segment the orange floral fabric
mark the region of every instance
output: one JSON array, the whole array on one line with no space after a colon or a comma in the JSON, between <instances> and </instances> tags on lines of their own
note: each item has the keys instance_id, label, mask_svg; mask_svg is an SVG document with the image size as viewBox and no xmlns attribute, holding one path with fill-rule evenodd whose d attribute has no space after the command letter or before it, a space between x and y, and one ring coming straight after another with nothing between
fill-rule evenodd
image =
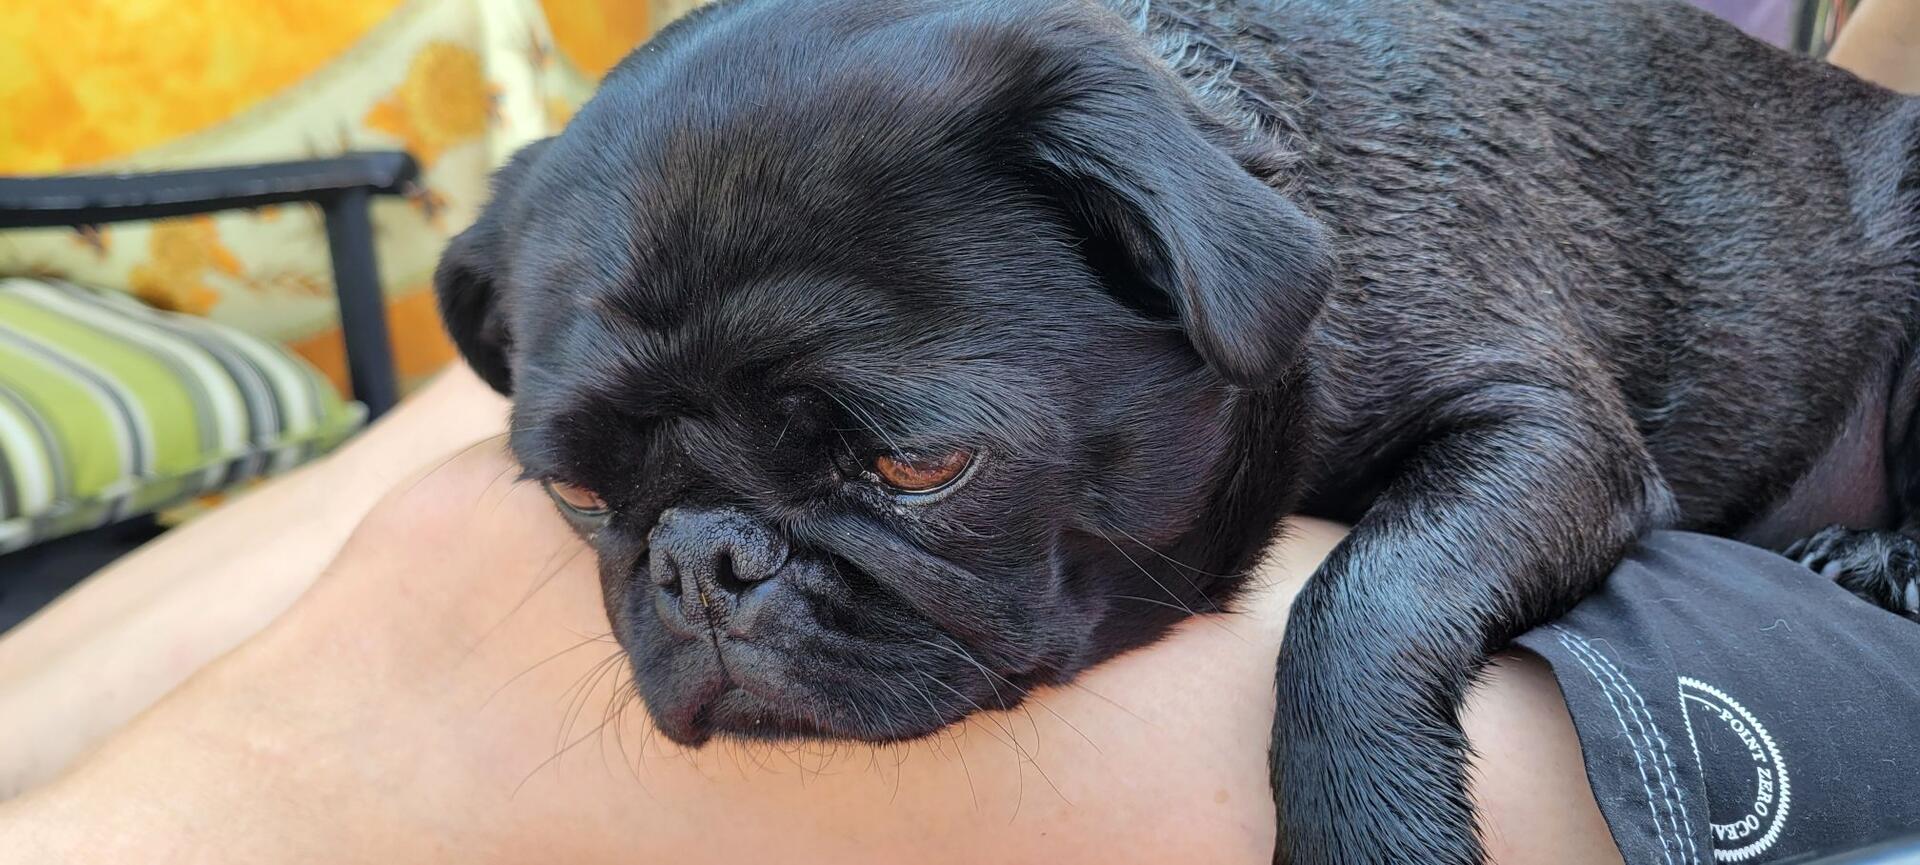
<instances>
[{"instance_id":1,"label":"orange floral fabric","mask_svg":"<svg viewBox=\"0 0 1920 865\"><path fill-rule=\"evenodd\" d=\"M446 150L482 138L496 121L500 89L487 80L481 59L474 50L455 43L438 41L423 46L414 56L404 80L364 117L366 127L398 137L423 166L431 167Z\"/></svg>"},{"instance_id":2,"label":"orange floral fabric","mask_svg":"<svg viewBox=\"0 0 1920 865\"><path fill-rule=\"evenodd\" d=\"M235 277L242 276L243 265L236 255L222 243L213 219L208 215L160 221L148 235L149 259L144 263L135 265L130 274L130 284L134 294L151 306L203 316L212 309L219 297L218 292L204 280L209 271Z\"/></svg>"}]
</instances>

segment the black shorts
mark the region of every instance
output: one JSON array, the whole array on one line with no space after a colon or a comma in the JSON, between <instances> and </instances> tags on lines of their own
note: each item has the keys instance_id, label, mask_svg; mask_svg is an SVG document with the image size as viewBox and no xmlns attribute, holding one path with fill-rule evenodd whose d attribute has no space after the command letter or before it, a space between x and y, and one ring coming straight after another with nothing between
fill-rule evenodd
<instances>
[{"instance_id":1,"label":"black shorts","mask_svg":"<svg viewBox=\"0 0 1920 865\"><path fill-rule=\"evenodd\" d=\"M1733 541L1685 533L1657 532L1608 579L1604 589L1556 623L1527 633L1518 642L1551 664L1578 730L1589 780L1615 840L1629 865L1707 865L1714 862L1776 862L1863 847L1880 840L1920 834L1920 625L1868 604L1792 561Z\"/></svg>"}]
</instances>

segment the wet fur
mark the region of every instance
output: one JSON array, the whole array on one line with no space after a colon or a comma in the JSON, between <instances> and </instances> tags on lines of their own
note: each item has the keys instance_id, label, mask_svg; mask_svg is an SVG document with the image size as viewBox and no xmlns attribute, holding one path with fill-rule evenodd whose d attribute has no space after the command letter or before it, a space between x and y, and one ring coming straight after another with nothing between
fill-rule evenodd
<instances>
[{"instance_id":1,"label":"wet fur","mask_svg":"<svg viewBox=\"0 0 1920 865\"><path fill-rule=\"evenodd\" d=\"M627 59L563 136L530 149L503 172L494 205L449 251L438 283L451 330L473 367L516 401L513 446L532 474L601 488L617 515L596 537L610 612L656 720L696 741L727 717L765 725L718 732L908 738L1155 639L1187 612L1226 605L1284 514L1302 509L1355 524L1297 601L1278 669L1274 773L1284 861L1468 863L1481 859L1465 783L1458 703L1488 653L1582 598L1648 527L1678 526L1782 546L1837 522L1880 531L1907 527L1920 486L1911 431L1917 381L1907 362L1920 264L1920 107L1835 69L1773 50L1680 3L1657 0L1174 0L926 2L744 0L698 12ZM734 507L798 550L776 598L790 623L721 672L655 632L637 594L647 532L665 508ZM948 502L910 511L871 497L820 454L878 448L894 435L976 444L995 460ZM685 692L730 676L790 695L780 702ZM861 684L891 676L920 683L919 701Z\"/></svg>"}]
</instances>

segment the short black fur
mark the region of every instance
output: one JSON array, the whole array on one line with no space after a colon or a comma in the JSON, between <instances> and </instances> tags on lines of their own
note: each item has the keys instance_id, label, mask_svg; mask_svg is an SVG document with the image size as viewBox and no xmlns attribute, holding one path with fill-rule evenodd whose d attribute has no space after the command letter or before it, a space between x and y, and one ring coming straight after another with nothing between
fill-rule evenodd
<instances>
[{"instance_id":1,"label":"short black fur","mask_svg":"<svg viewBox=\"0 0 1920 865\"><path fill-rule=\"evenodd\" d=\"M1488 653L1580 600L1648 527L1674 525L1785 547L1895 608L1914 583L1920 478L1912 427L1920 381L1909 358L1920 277L1920 106L1828 67L1770 49L1678 2L1629 0L731 0L679 22L624 61L562 135L528 149L503 170L492 205L446 254L437 280L449 327L471 365L515 401L512 444L531 476L592 489L612 506L592 533L611 619L652 716L671 738L827 736L883 741L919 736L1156 639L1182 617L1226 606L1287 513L1303 510L1355 523L1297 601L1278 669L1273 771L1284 862L1478 862L1457 711ZM976 454L964 480L934 496L889 491L869 470L876 454L961 449Z\"/></svg>"}]
</instances>

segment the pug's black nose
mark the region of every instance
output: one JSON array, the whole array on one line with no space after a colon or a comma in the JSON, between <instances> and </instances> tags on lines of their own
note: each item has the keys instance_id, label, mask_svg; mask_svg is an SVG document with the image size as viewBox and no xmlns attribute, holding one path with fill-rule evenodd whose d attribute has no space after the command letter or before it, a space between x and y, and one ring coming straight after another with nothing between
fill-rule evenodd
<instances>
[{"instance_id":1,"label":"pug's black nose","mask_svg":"<svg viewBox=\"0 0 1920 865\"><path fill-rule=\"evenodd\" d=\"M649 536L649 575L658 590L659 611L664 621L678 630L690 630L689 637L737 612L758 585L772 579L786 562L790 548L782 536L737 508L670 508L662 514Z\"/></svg>"}]
</instances>

